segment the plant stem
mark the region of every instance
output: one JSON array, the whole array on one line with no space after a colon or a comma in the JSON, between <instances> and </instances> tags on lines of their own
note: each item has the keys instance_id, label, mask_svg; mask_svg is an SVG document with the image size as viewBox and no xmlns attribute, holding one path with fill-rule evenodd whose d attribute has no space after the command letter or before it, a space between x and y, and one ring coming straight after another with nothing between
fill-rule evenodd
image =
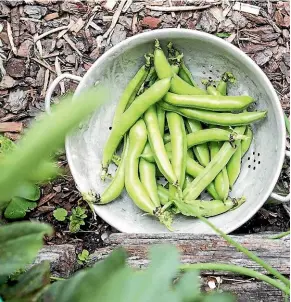
<instances>
[{"instance_id":1,"label":"plant stem","mask_svg":"<svg viewBox=\"0 0 291 302\"><path fill-rule=\"evenodd\" d=\"M280 239L290 234L290 229L289 231L283 232L273 236L269 237L271 239Z\"/></svg>"},{"instance_id":2,"label":"plant stem","mask_svg":"<svg viewBox=\"0 0 291 302\"><path fill-rule=\"evenodd\" d=\"M266 271L273 275L283 282L283 283L289 287L289 283L290 281L280 273L280 272L273 268L268 264L253 253L235 241L229 236L220 230L206 218L197 215L198 218L204 222L209 226L217 233L223 237L227 242L235 247L251 259L261 266L266 269Z\"/></svg>"},{"instance_id":3,"label":"plant stem","mask_svg":"<svg viewBox=\"0 0 291 302\"><path fill-rule=\"evenodd\" d=\"M289 295L290 293L290 289L279 281L271 278L265 275L251 269L236 265L219 263L199 263L195 264L188 264L182 265L180 266L180 270L186 271L187 270L209 270L228 271L238 273L242 275L253 277L257 279L265 282L279 289Z\"/></svg>"},{"instance_id":4,"label":"plant stem","mask_svg":"<svg viewBox=\"0 0 291 302\"><path fill-rule=\"evenodd\" d=\"M287 116L285 112L284 111L284 115L285 125L288 133L290 136L290 121Z\"/></svg>"},{"instance_id":5,"label":"plant stem","mask_svg":"<svg viewBox=\"0 0 291 302\"><path fill-rule=\"evenodd\" d=\"M51 276L50 277L51 280L60 281L67 280L64 278Z\"/></svg>"}]
</instances>

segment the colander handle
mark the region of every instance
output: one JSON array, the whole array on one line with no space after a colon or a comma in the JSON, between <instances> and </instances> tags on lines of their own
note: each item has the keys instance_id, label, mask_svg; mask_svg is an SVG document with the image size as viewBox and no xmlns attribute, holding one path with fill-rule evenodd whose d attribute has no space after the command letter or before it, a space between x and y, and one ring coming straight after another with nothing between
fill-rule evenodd
<instances>
[{"instance_id":1,"label":"colander handle","mask_svg":"<svg viewBox=\"0 0 291 302\"><path fill-rule=\"evenodd\" d=\"M45 108L46 112L50 114L51 112L51 97L53 92L56 87L61 81L65 79L70 79L79 82L81 81L82 77L74 75L68 73L64 73L60 75L51 83L51 84L47 90L45 98Z\"/></svg>"},{"instance_id":2,"label":"colander handle","mask_svg":"<svg viewBox=\"0 0 291 302\"><path fill-rule=\"evenodd\" d=\"M270 196L270 197L278 202L283 203L285 203L289 201L290 199L290 193L286 196L282 196L274 192L272 192ZM287 149L285 155L290 158L290 151L287 151Z\"/></svg>"}]
</instances>

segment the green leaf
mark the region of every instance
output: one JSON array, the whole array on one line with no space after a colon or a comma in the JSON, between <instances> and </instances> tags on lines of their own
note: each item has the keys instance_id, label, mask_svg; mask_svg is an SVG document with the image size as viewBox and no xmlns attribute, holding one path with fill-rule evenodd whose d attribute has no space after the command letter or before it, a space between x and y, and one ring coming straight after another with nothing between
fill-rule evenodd
<instances>
[{"instance_id":1,"label":"green leaf","mask_svg":"<svg viewBox=\"0 0 291 302\"><path fill-rule=\"evenodd\" d=\"M88 259L89 255L89 254L88 250L85 249L84 248L80 254L78 254L78 259L81 261L86 261Z\"/></svg>"},{"instance_id":2,"label":"green leaf","mask_svg":"<svg viewBox=\"0 0 291 302\"><path fill-rule=\"evenodd\" d=\"M72 105L72 96L65 97L56 107L51 115L44 114L39 120L35 121L21 141L17 145L16 149L7 154L0 163L0 208L4 208L8 201L12 198L17 187L23 182L30 180L34 174L39 168L41 164L44 160L48 160L53 152L63 145L65 137L69 131L73 130L79 123L103 103L108 97L107 90L100 85L75 98ZM39 172L37 181L41 181L48 176L43 175Z\"/></svg>"},{"instance_id":3,"label":"green leaf","mask_svg":"<svg viewBox=\"0 0 291 302\"><path fill-rule=\"evenodd\" d=\"M48 261L44 261L39 264L35 265L30 269L19 277L16 285L8 287L2 292L0 292L0 295L7 299L15 301L18 298L26 299L30 299L31 302L34 296L47 285L50 283L50 266Z\"/></svg>"},{"instance_id":4,"label":"green leaf","mask_svg":"<svg viewBox=\"0 0 291 302\"><path fill-rule=\"evenodd\" d=\"M73 233L75 233L79 231L80 229L80 222L78 221L70 221L69 227L69 231Z\"/></svg>"},{"instance_id":5,"label":"green leaf","mask_svg":"<svg viewBox=\"0 0 291 302\"><path fill-rule=\"evenodd\" d=\"M222 38L226 38L230 36L232 34L230 33L222 32L220 33L219 33L214 34L218 37Z\"/></svg>"},{"instance_id":6,"label":"green leaf","mask_svg":"<svg viewBox=\"0 0 291 302\"><path fill-rule=\"evenodd\" d=\"M197 270L198 271L193 271L184 273L175 287L175 290L182 299L183 297L183 302L190 302L197 298L200 294L200 286L199 275L199 271Z\"/></svg>"},{"instance_id":7,"label":"green leaf","mask_svg":"<svg viewBox=\"0 0 291 302\"><path fill-rule=\"evenodd\" d=\"M67 212L64 208L59 208L53 211L53 216L54 216L56 220L60 221L64 221L66 218L68 213Z\"/></svg>"},{"instance_id":8,"label":"green leaf","mask_svg":"<svg viewBox=\"0 0 291 302\"><path fill-rule=\"evenodd\" d=\"M11 223L7 225L0 226L0 275L10 275L15 271L19 269L24 268L27 264L31 263L36 256L39 250L43 244L43 237L45 234L50 235L53 231L49 225L40 223L30 222L19 222L17 223Z\"/></svg>"},{"instance_id":9,"label":"green leaf","mask_svg":"<svg viewBox=\"0 0 291 302\"><path fill-rule=\"evenodd\" d=\"M17 188L15 192L15 196L18 197L19 197L32 201L37 201L40 197L40 189L37 185L27 182L23 182L25 183L21 183Z\"/></svg>"},{"instance_id":10,"label":"green leaf","mask_svg":"<svg viewBox=\"0 0 291 302\"><path fill-rule=\"evenodd\" d=\"M7 207L4 212L4 217L7 219L12 219L12 220L24 218L27 212L28 212L33 209L37 206L37 203L36 202L32 202L22 198L18 197L13 197Z\"/></svg>"},{"instance_id":11,"label":"green leaf","mask_svg":"<svg viewBox=\"0 0 291 302\"><path fill-rule=\"evenodd\" d=\"M1 156L7 153L13 151L15 147L15 143L9 139L5 137L2 135L0 135L0 159L1 157Z\"/></svg>"}]
</instances>

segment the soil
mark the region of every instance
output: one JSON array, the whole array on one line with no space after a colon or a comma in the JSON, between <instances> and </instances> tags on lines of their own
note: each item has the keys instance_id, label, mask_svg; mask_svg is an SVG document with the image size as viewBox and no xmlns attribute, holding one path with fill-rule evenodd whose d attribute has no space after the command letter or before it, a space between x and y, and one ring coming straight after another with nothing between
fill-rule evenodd
<instances>
[{"instance_id":1,"label":"soil","mask_svg":"<svg viewBox=\"0 0 291 302\"><path fill-rule=\"evenodd\" d=\"M161 8L168 6L168 1L127 1L112 31L108 32L113 17L119 6L119 1L63 1L51 0L9 1L5 0L0 3L0 120L5 130L4 135L17 141L23 133L16 130L27 127L37 114L44 111L44 97L48 86L59 72L69 72L76 75L83 76L97 58L112 46L129 37L138 33L158 28L177 27L201 30L215 35L219 35L245 52L259 65L270 79L280 98L283 110L289 115L290 81L290 11L289 2L277 1L243 1L247 3L259 6L261 12L257 15L233 10L234 1L223 1L225 4L211 5L211 1L199 1L210 4L208 9L171 13L152 10L145 5L157 5ZM66 171L65 176L43 187L42 196L37 208L27 215L27 219L35 219L51 223L55 229L55 234L46 240L48 244L74 243L80 250L86 247L90 252L103 245L103 240L112 232L117 232L98 217L94 220L87 204L82 201L70 174L65 155L61 154L58 159L59 164ZM249 233L270 231L277 232L289 230L289 204L282 205L266 205L247 223L234 233ZM68 227L70 221L58 222L53 216L53 211L60 206L70 212L78 204L87 208L88 217L85 224L78 233L70 233ZM278 183L278 191L289 192L289 184L290 164L286 161ZM54 96L60 95L62 91L74 91L77 83L66 81L63 88L57 88ZM59 30L36 41L36 37L54 29ZM173 1L175 5L186 5L189 1ZM286 145L291 146L288 137ZM8 122L17 122L11 126ZM69 26L64 33L64 26Z\"/></svg>"}]
</instances>

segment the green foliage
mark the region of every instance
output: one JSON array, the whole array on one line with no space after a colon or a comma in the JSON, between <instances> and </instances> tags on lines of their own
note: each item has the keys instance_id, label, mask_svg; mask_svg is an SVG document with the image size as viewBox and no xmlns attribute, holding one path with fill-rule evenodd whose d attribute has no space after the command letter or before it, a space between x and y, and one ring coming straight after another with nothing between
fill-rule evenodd
<instances>
[{"instance_id":1,"label":"green foliage","mask_svg":"<svg viewBox=\"0 0 291 302\"><path fill-rule=\"evenodd\" d=\"M85 249L83 249L81 253L78 254L78 257L77 262L82 265L83 264L87 262L89 258L89 251Z\"/></svg>"},{"instance_id":2,"label":"green foliage","mask_svg":"<svg viewBox=\"0 0 291 302\"><path fill-rule=\"evenodd\" d=\"M81 226L84 225L85 225L84 219L87 218L86 211L86 209L78 206L72 210L72 214L70 217L70 221L69 228L70 232L75 233L79 231Z\"/></svg>"},{"instance_id":3,"label":"green foliage","mask_svg":"<svg viewBox=\"0 0 291 302\"><path fill-rule=\"evenodd\" d=\"M49 174L58 173L51 164L47 165L47 162L51 162L50 158L52 153L63 145L66 134L70 131L80 122L99 106L107 99L105 89L100 87L95 87L95 89L87 92L75 99L72 105L70 95L61 101L51 115L45 115L33 124L24 137L13 151L7 154L0 163L0 207L4 208L14 195L17 188L21 183L34 181L35 182L42 181L47 178L49 169Z\"/></svg>"},{"instance_id":4,"label":"green foliage","mask_svg":"<svg viewBox=\"0 0 291 302\"><path fill-rule=\"evenodd\" d=\"M53 215L56 220L62 222L63 220L64 222L68 214L66 210L63 208L58 208L53 211Z\"/></svg>"},{"instance_id":5,"label":"green foliage","mask_svg":"<svg viewBox=\"0 0 291 302\"><path fill-rule=\"evenodd\" d=\"M49 225L32 222L22 222L18 223L13 223L6 225L0 227L0 276L8 276L14 273L16 270L24 268L27 264L32 262L35 257L36 257L37 253L42 246L42 239L45 234L49 235L52 234L52 229Z\"/></svg>"},{"instance_id":6,"label":"green foliage","mask_svg":"<svg viewBox=\"0 0 291 302\"><path fill-rule=\"evenodd\" d=\"M36 202L32 202L22 198L18 197L13 197L6 208L4 212L4 218L12 220L21 219L25 217L26 213L33 209L37 207L37 203Z\"/></svg>"},{"instance_id":7,"label":"green foliage","mask_svg":"<svg viewBox=\"0 0 291 302\"><path fill-rule=\"evenodd\" d=\"M218 33L214 34L218 37L223 38L228 38L231 34L230 33L222 32L220 33Z\"/></svg>"},{"instance_id":8,"label":"green foliage","mask_svg":"<svg viewBox=\"0 0 291 302\"><path fill-rule=\"evenodd\" d=\"M45 261L36 265L31 268L26 272L18 277L16 284L8 287L7 285L0 288L0 295L7 301L35 301L34 299L39 295L46 285L47 286L50 282L50 266L48 261Z\"/></svg>"},{"instance_id":9,"label":"green foliage","mask_svg":"<svg viewBox=\"0 0 291 302\"><path fill-rule=\"evenodd\" d=\"M2 156L7 153L13 151L15 147L15 143L9 139L5 137L2 135L0 135L0 158L1 160L1 156Z\"/></svg>"}]
</instances>

